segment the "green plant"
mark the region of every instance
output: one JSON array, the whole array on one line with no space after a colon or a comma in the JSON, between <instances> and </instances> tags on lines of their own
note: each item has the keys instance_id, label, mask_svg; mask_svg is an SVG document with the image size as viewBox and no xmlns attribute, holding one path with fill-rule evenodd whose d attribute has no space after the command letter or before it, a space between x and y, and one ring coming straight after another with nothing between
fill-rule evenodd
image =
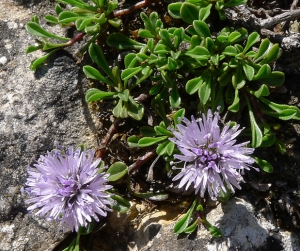
<instances>
[{"instance_id":1,"label":"green plant","mask_svg":"<svg viewBox=\"0 0 300 251\"><path fill-rule=\"evenodd\" d=\"M168 174L172 173L171 167L182 149L175 142L174 138L185 116L204 114L208 112L226 113L234 121L224 121L225 127L230 130L236 126L238 115L246 110L248 115L244 117L242 123L246 128L241 134L251 138L251 148L276 146L281 153L285 152L284 144L276 136L277 119L281 120L300 119L300 110L296 107L273 102L271 93L274 88L283 84L285 80L284 73L272 70L272 64L279 58L281 53L278 44L272 44L268 38L262 39L257 32L250 33L244 28L223 27L220 31L209 25L209 20L214 17L210 14L216 10L221 20L226 18L224 9L243 4L246 0L190 0L183 2L171 3L168 7L169 14L174 18L182 21L180 27L165 27L157 12L153 11L148 17L143 11L140 15L143 26L138 31L138 39L133 39L120 32L109 32L106 41L100 37L112 28L121 27L121 16L130 13L129 9L125 11L117 10L118 2L105 0L58 0L59 4L55 8L57 17L48 15L44 19L49 23L66 27L74 27L79 33L71 39L53 34L42 28L36 15L26 26L28 32L37 37L35 46L28 46L27 53L41 50L48 53L30 64L33 71L57 51L71 45L85 37L87 42L79 49L82 55L87 51L94 65L83 65L83 73L98 86L88 89L85 97L87 102L110 102L114 107L111 113L118 119L131 118L139 122L139 135L129 134L126 141L130 147L149 149L149 154L138 157L136 162L129 166L125 163L118 161L112 164L107 171L110 175L109 182L114 183L127 181L127 191L132 195L139 198L159 201L166 200L169 195L165 190L157 193L152 191L140 192L131 187L132 172L153 157L159 155L149 168L150 170L160 157ZM194 200L187 212L177 223L174 228L174 233L191 233L201 224L207 227L214 237L222 236L220 230L209 223L204 216L204 203ZM117 50L127 50L123 65L110 67L100 46L103 42ZM125 213L131 205L117 190L113 190L112 199L116 201L112 209ZM273 166L265 160L249 157L254 162L265 172L272 172ZM221 189L218 201L227 201L232 193L227 188ZM105 139L98 157L102 157L105 148L116 128L112 128ZM79 235L91 230L82 230L67 250L76 250L79 246ZM155 119L153 124L145 126L145 111L149 112ZM213 152L205 155L216 158L213 153L219 154L218 148L207 143L207 147ZM204 146L196 144L198 148L191 148L195 155L200 156ZM147 96L146 102L140 99L140 95ZM104 164L98 171L104 171ZM218 194L218 189L214 187L213 190ZM71 8L62 8L69 4Z\"/></svg>"},{"instance_id":2,"label":"green plant","mask_svg":"<svg viewBox=\"0 0 300 251\"><path fill-rule=\"evenodd\" d=\"M39 50L47 51L48 54L32 62L30 68L34 70L58 50L72 45L76 42L80 40L85 36L90 37L80 51L80 55L84 53L89 44L94 43L101 33L107 29L108 24L109 24L115 27L119 27L121 23L121 19L114 17L111 18L111 14L118 5L118 1L114 0L110 1L106 0L90 0L91 3L87 3L81 0L57 0L60 4L55 5L55 10L57 17L50 15L45 15L45 20L49 23L55 25L60 25L63 27L70 27L74 26L79 33L72 39L56 35L49 32L40 26L38 16L33 16L31 22L26 23L26 28L29 33L40 38L36 40L36 45L27 47L26 53L30 53ZM62 5L66 5L68 4L72 6L71 9L63 10ZM63 42L58 43L52 42L52 40L58 40Z\"/></svg>"}]
</instances>

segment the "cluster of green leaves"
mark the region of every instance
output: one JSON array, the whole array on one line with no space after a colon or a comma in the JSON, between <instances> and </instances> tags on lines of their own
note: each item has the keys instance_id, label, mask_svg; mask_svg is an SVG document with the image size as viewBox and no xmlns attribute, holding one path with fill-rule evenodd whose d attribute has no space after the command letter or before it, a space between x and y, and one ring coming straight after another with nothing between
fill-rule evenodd
<instances>
[{"instance_id":1,"label":"cluster of green leaves","mask_svg":"<svg viewBox=\"0 0 300 251\"><path fill-rule=\"evenodd\" d=\"M203 224L210 232L213 237L221 237L222 233L219 228L210 224L206 218L201 215L204 210L203 206L195 199L186 214L184 214L182 218L175 224L174 229L174 233L179 234L184 233L189 234L195 231L197 227L201 224ZM194 218L195 218L192 224L190 224L192 220L193 216ZM195 217L194 216L194 213L197 213L197 217Z\"/></svg>"},{"instance_id":2,"label":"cluster of green leaves","mask_svg":"<svg viewBox=\"0 0 300 251\"><path fill-rule=\"evenodd\" d=\"M272 126L267 123L265 117L270 116L283 120L294 119L300 119L299 109L293 106L277 104L268 100L267 97L270 93L270 89L282 85L285 79L282 72L272 71L269 64L275 61L280 55L280 49L278 44L272 44L267 38L262 40L256 31L248 35L247 29L241 28L236 30L226 27L221 30L217 36L213 35L208 25L205 21L210 15L212 5L201 8L194 3L188 2L180 3L180 10L176 13L189 25L186 29L173 27L165 30L156 12L152 12L148 18L144 13L140 14L146 28L139 30L139 35L148 43L138 43L117 33L111 34L107 40L108 45L120 49L126 49L139 50L135 53L129 53L125 58L125 68L122 72L121 77L123 81L131 79L141 85L145 79L150 78L154 85L148 93L155 96L152 100L152 105L165 124L169 123L166 118L168 108L179 109L183 105L178 83L184 79L186 80L185 88L186 92L191 95L198 94L200 111L205 111L210 108L214 111L221 106L220 113L225 109L235 113L240 112L246 105L248 108L253 148L270 146L274 144L282 146L281 142L276 139ZM168 8L175 16L172 3ZM254 110L259 111L255 115ZM167 101L169 106L165 106Z\"/></svg>"},{"instance_id":3,"label":"cluster of green leaves","mask_svg":"<svg viewBox=\"0 0 300 251\"><path fill-rule=\"evenodd\" d=\"M94 43L101 33L107 29L107 23L115 27L119 27L121 23L121 19L117 18L108 18L112 12L118 5L118 0L92 0L88 3L81 0L56 0L60 3L55 6L56 17L51 15L46 15L44 19L49 23L53 25L60 25L63 27L75 26L76 30L85 34L90 37L86 45L82 48L80 52L83 53L89 45L90 43ZM30 68L34 70L58 50L70 45L72 39L56 35L42 28L40 24L37 16L33 16L30 22L26 23L26 28L29 33L39 38L40 39L36 39L36 44L28 47L25 53L30 53L39 50L47 51L50 52L32 62ZM71 5L71 8L64 10L61 5ZM52 39L62 41L58 43L52 42Z\"/></svg>"},{"instance_id":4,"label":"cluster of green leaves","mask_svg":"<svg viewBox=\"0 0 300 251\"><path fill-rule=\"evenodd\" d=\"M89 89L86 94L86 102L98 101L106 99L111 99L118 100L117 104L113 110L113 114L115 117L122 118L132 117L132 118L137 120L141 120L144 114L144 107L136 102L130 94L131 89L136 86L128 86L128 81L121 81L119 69L117 66L111 70L105 58L101 48L97 44L92 43L89 48L89 54L92 59L101 69L107 76L108 78L104 77L98 70L91 66L84 66L83 70L87 77L91 79L98 80L106 84L110 89L113 88L113 90L107 91L102 91L98 89L94 88Z\"/></svg>"},{"instance_id":5,"label":"cluster of green leaves","mask_svg":"<svg viewBox=\"0 0 300 251\"><path fill-rule=\"evenodd\" d=\"M57 17L48 15L44 19L54 25L58 24L64 27L74 26L81 34L90 37L80 52L87 50L94 64L84 66L83 71L87 77L100 82L99 88L90 88L86 94L86 102L97 102L109 99L115 104L112 112L115 117L143 120L145 107L133 96L141 94L141 90L147 90L151 100L151 108L160 120L156 125L140 127L140 135L128 136L128 144L132 147L156 147L156 155L164 157L167 167L177 150L175 144L168 139L173 136L173 131L192 104L196 104L198 112L205 112L209 109L237 113L248 108L249 127L243 134L252 137L252 148L276 146L284 153L284 144L277 139L272 117L280 120L300 119L300 110L296 107L272 102L268 98L273 88L283 85L285 79L283 72L273 71L270 65L280 57L280 47L276 44L272 44L267 38L262 40L257 32L249 34L245 28L235 29L226 27L219 31L212 31L207 21L211 16L211 12L217 11L221 20L226 19L224 9L245 3L247 0L191 0L173 3L168 6L169 13L173 18L182 19L185 23L184 27L165 28L157 13L153 12L148 16L142 12L140 16L144 26L138 30L139 40L134 40L120 33L111 33L105 42L116 49L129 51L124 60L124 68L114 67L110 68L101 49L97 43L99 37L109 26L120 27L121 19L112 18L112 13L118 6L118 0L93 0L89 1L77 0L57 0L61 5L56 5L55 9ZM34 70L56 51L72 44L73 40L50 33L40 26L38 18L35 16L26 26L27 31L37 37L35 46L28 46L27 54L40 49L49 53L31 63L31 69ZM195 201L187 213L174 227L175 233L192 233L200 223L204 224L214 236L221 236L220 231L209 223L202 215L203 207ZM117 182L128 174L129 167L123 162L115 162L107 171L110 175L109 182ZM165 200L169 194L139 193L130 188L128 175L127 178L128 191L137 197L156 200ZM116 201L113 209L123 213L128 210L130 203L119 195L117 191L111 191L115 194L111 197ZM256 163L266 172L272 172L272 166L266 161L255 158ZM219 201L225 201L231 196L229 192L220 196ZM79 244L79 237L73 242L70 250L75 250ZM73 7L63 10L62 6L67 4ZM198 215L190 226L195 211ZM51 41L59 39L60 43L55 43Z\"/></svg>"},{"instance_id":6,"label":"cluster of green leaves","mask_svg":"<svg viewBox=\"0 0 300 251\"><path fill-rule=\"evenodd\" d=\"M170 15L174 18L180 19L181 18L188 23L189 23L190 18L190 14L195 14L201 9L210 6L214 6L215 10L217 10L220 19L223 20L226 18L225 12L225 8L233 7L239 5L244 4L248 1L246 0L186 0L185 2L181 2L171 3L168 7ZM187 8L187 6L191 6L191 8Z\"/></svg>"},{"instance_id":7,"label":"cluster of green leaves","mask_svg":"<svg viewBox=\"0 0 300 251\"><path fill-rule=\"evenodd\" d=\"M177 111L172 115L172 121L168 123L169 127L168 128L164 121L161 121L159 125L153 127L149 126L144 126L140 127L140 133L142 137L134 135L128 137L128 143L130 147L149 147L157 144L156 153L160 156L170 157L174 154L175 144L167 139L173 136L173 134L170 130L170 128L175 128L178 123L179 123L181 118L185 115L185 109L181 109Z\"/></svg>"}]
</instances>

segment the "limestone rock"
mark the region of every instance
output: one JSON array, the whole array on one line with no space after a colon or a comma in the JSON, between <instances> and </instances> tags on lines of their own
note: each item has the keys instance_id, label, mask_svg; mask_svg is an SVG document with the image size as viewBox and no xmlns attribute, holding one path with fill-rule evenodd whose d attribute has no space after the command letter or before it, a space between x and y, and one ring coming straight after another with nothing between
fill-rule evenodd
<instances>
[{"instance_id":1,"label":"limestone rock","mask_svg":"<svg viewBox=\"0 0 300 251\"><path fill-rule=\"evenodd\" d=\"M219 204L207 214L207 220L213 225L217 226L222 232L223 236L219 238L212 238L208 230L201 225L197 231L189 235L182 234L178 235L174 234L173 229L175 222L183 216L184 208L179 205L165 205L155 207L143 204L133 204L128 214L120 214L114 213L110 215L106 226L93 236L93 250L102 251L106 250L125 251L190 251L194 250L209 251L229 251L233 250L246 251L267 251L271 250L284 251L300 250L300 242L299 238L296 234L279 230L271 219L267 219L261 214L256 215L254 208L248 201L247 198L233 198L227 202Z\"/></svg>"},{"instance_id":2,"label":"limestone rock","mask_svg":"<svg viewBox=\"0 0 300 251\"><path fill-rule=\"evenodd\" d=\"M55 140L60 142L67 146L74 145L84 142L90 148L94 148L98 145L95 136L95 126L84 98L84 93L81 84L79 69L71 55L66 52L55 55L48 64L40 68L35 72L29 70L30 61L37 55L26 55L25 50L34 40L25 29L25 25L31 18L33 10L39 11L39 5L29 8L8 0L3 0L0 4L0 31L1 35L0 48L0 177L0 251L34 250L51 250L64 238L63 234L57 232L57 228L55 222L48 222L34 215L29 215L24 204L24 195L20 191L26 180L26 168L33 158L37 159L40 154L45 154L47 150L53 149L53 144ZM44 1L40 6L44 6Z\"/></svg>"}]
</instances>

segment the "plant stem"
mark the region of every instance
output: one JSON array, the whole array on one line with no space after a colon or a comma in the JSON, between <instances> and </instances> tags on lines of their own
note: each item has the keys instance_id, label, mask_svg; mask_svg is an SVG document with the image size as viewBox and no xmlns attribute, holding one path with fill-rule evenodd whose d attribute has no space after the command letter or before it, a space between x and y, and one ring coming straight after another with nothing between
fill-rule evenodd
<instances>
[{"instance_id":1,"label":"plant stem","mask_svg":"<svg viewBox=\"0 0 300 251\"><path fill-rule=\"evenodd\" d=\"M128 15L137 10L145 7L151 4L152 3L158 2L160 0L143 0L145 1L141 1L130 7L126 9L116 10L112 13L113 18L115 17L119 17L123 16Z\"/></svg>"},{"instance_id":2,"label":"plant stem","mask_svg":"<svg viewBox=\"0 0 300 251\"><path fill-rule=\"evenodd\" d=\"M118 126L122 120L123 119L117 118L110 127L106 134L106 135L102 140L100 144L100 146L97 152L96 157L97 158L102 158L103 155L106 149L106 147L109 141L112 137L113 135L116 131L118 127Z\"/></svg>"},{"instance_id":3,"label":"plant stem","mask_svg":"<svg viewBox=\"0 0 300 251\"><path fill-rule=\"evenodd\" d=\"M68 42L66 44L64 47L72 46L74 43L82 39L85 34L86 33L80 33L78 34L74 37Z\"/></svg>"},{"instance_id":4,"label":"plant stem","mask_svg":"<svg viewBox=\"0 0 300 251\"><path fill-rule=\"evenodd\" d=\"M143 156L142 157L138 157L138 159L131 165L129 167L128 173L131 174L138 168L153 158L157 155L156 152L157 151L152 151L147 153Z\"/></svg>"}]
</instances>

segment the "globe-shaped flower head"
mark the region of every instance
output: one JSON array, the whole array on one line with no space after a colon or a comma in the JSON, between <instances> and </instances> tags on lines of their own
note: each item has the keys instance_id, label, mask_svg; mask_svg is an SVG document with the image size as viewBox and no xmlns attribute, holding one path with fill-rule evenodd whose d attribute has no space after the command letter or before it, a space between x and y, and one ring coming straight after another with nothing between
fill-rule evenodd
<instances>
[{"instance_id":1,"label":"globe-shaped flower head","mask_svg":"<svg viewBox=\"0 0 300 251\"><path fill-rule=\"evenodd\" d=\"M26 191L32 197L24 202L31 204L28 208L29 212L35 209L39 209L36 214L47 217L50 221L52 219L60 221L60 227L63 231L72 230L78 231L80 226L87 227L88 223L92 221L92 218L99 222L99 216L106 216L109 210L108 205L113 204L109 199L110 195L106 194L106 190L113 187L105 184L108 180L108 174L98 174L99 169L97 167L101 159L93 160L95 151L78 149L74 151L71 146L68 151L64 154L59 150L53 150L44 156L40 156L36 164L34 164L34 168L29 167L28 170L27 186Z\"/></svg>"},{"instance_id":2,"label":"globe-shaped flower head","mask_svg":"<svg viewBox=\"0 0 300 251\"><path fill-rule=\"evenodd\" d=\"M245 147L249 142L237 144L235 139L243 129L239 129L239 125L235 125L230 128L228 124L221 130L218 124L220 117L218 111L213 115L210 109L207 114L207 118L203 113L202 119L195 120L193 116L190 122L187 118L183 118L182 123L177 126L177 130L172 130L175 138L170 138L170 141L174 142L181 154L175 154L174 157L179 160L175 164L183 163L181 170L173 179L173 181L181 179L178 187L186 185L186 189L193 185L196 193L203 197L206 190L208 191L210 197L214 200L220 195L221 189L226 192L228 188L234 193L234 187L241 189L239 183L244 181L242 176L245 169L249 170L254 161L254 159L248 155L253 153L254 149Z\"/></svg>"}]
</instances>

